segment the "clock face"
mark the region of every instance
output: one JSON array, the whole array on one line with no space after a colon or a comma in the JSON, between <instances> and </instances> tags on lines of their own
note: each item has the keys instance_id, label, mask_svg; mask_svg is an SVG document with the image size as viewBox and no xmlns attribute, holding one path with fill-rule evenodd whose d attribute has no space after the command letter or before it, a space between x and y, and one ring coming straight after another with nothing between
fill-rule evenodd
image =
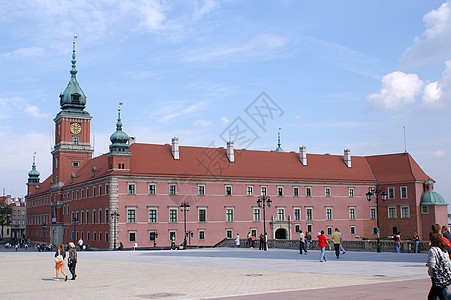
<instances>
[{"instance_id":1,"label":"clock face","mask_svg":"<svg viewBox=\"0 0 451 300\"><path fill-rule=\"evenodd\" d=\"M70 132L74 134L79 134L81 131L81 124L79 123L71 123L70 128Z\"/></svg>"}]
</instances>

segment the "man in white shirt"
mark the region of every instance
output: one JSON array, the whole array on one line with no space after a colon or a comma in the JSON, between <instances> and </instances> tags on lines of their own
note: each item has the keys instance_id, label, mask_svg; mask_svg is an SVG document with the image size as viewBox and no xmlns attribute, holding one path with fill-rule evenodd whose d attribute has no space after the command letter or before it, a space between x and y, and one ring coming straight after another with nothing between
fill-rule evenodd
<instances>
[{"instance_id":1,"label":"man in white shirt","mask_svg":"<svg viewBox=\"0 0 451 300\"><path fill-rule=\"evenodd\" d=\"M305 246L305 236L301 229L300 231L300 254L304 254L303 253L304 250L305 254L307 254L307 250Z\"/></svg>"},{"instance_id":2,"label":"man in white shirt","mask_svg":"<svg viewBox=\"0 0 451 300\"><path fill-rule=\"evenodd\" d=\"M78 242L79 247L79 251L82 251L83 249L83 240L80 238Z\"/></svg>"}]
</instances>

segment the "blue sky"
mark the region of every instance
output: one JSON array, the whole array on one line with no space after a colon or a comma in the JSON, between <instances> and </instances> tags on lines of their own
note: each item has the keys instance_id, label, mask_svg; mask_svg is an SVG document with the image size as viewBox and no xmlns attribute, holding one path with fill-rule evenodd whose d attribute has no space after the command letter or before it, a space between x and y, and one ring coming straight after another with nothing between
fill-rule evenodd
<instances>
[{"instance_id":1,"label":"blue sky","mask_svg":"<svg viewBox=\"0 0 451 300\"><path fill-rule=\"evenodd\" d=\"M172 136L179 136L181 145L209 146L225 146L224 135L235 124L245 125L252 137L235 143L238 148L269 150L277 148L277 132L280 127L284 151L299 151L299 146L306 146L308 153L342 154L347 147L353 155L372 155L404 152L403 126L406 130L407 149L428 175L437 180L436 189L448 202L451 197L450 149L451 49L451 3L431 0L325 1L212 1L103 0L99 1L34 0L14 1L0 0L0 137L2 141L0 186L16 198L26 193L27 174L31 167L33 153L37 152L37 166L43 180L50 174L52 141L54 126L53 119L59 110L59 95L68 84L73 35L77 33L77 78L87 97L87 111L92 115L91 134L96 156L108 151L109 136L114 132L118 102L123 102L122 117L125 132L145 143L169 143ZM252 109L265 101L275 109L263 126L252 118ZM263 91L267 95L258 99Z\"/></svg>"}]
</instances>

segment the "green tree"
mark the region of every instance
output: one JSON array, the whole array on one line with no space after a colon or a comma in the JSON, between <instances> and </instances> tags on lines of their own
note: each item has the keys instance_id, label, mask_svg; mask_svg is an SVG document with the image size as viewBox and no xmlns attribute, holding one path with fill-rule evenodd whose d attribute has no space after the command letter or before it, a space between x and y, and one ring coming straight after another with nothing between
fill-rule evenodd
<instances>
[{"instance_id":1,"label":"green tree","mask_svg":"<svg viewBox=\"0 0 451 300\"><path fill-rule=\"evenodd\" d=\"M1 234L1 239L3 239L3 234L5 225L6 226L10 226L11 222L12 209L4 203L2 203L2 204L0 207L0 216Z\"/></svg>"}]
</instances>

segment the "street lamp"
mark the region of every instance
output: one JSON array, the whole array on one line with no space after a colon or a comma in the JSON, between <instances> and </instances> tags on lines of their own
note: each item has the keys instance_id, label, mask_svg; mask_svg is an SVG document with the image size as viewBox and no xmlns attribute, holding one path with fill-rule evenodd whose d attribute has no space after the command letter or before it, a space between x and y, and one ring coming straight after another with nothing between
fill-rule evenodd
<instances>
[{"instance_id":1,"label":"street lamp","mask_svg":"<svg viewBox=\"0 0 451 300\"><path fill-rule=\"evenodd\" d=\"M184 212L184 234L185 232L184 239L184 245L183 249L186 249L187 245L186 236L187 238L186 221L186 211L189 211L190 207L190 205L185 201L180 205L180 209Z\"/></svg>"},{"instance_id":2,"label":"street lamp","mask_svg":"<svg viewBox=\"0 0 451 300\"><path fill-rule=\"evenodd\" d=\"M44 244L45 230L47 226L48 225L44 222L42 225L43 233L43 242Z\"/></svg>"},{"instance_id":3,"label":"street lamp","mask_svg":"<svg viewBox=\"0 0 451 300\"><path fill-rule=\"evenodd\" d=\"M74 225L73 236L73 240L75 243L76 232L75 234L76 230L75 232L76 228L76 224L78 224L78 217L74 217L73 221L72 219L72 224Z\"/></svg>"},{"instance_id":4,"label":"street lamp","mask_svg":"<svg viewBox=\"0 0 451 300\"><path fill-rule=\"evenodd\" d=\"M381 195L381 198L384 202L387 198L387 193L386 193L384 188L383 187L377 188L376 186L376 189L374 189L370 188L368 193L366 193L367 199L369 202L375 194L376 196L376 208L377 228L377 253L381 253L380 235L379 214L379 195Z\"/></svg>"},{"instance_id":5,"label":"street lamp","mask_svg":"<svg viewBox=\"0 0 451 300\"><path fill-rule=\"evenodd\" d=\"M257 203L258 207L262 207L263 209L263 216L264 222L263 220L264 230L264 251L267 251L267 238L266 227L265 210L266 204L269 208L270 207L272 202L270 198L265 195L264 195L259 198L258 197Z\"/></svg>"},{"instance_id":6,"label":"street lamp","mask_svg":"<svg viewBox=\"0 0 451 300\"><path fill-rule=\"evenodd\" d=\"M116 248L116 230L117 232L116 223L118 219L119 215L120 214L116 211L115 211L111 213L111 216L114 222L113 239L114 246L114 250L116 250L117 246Z\"/></svg>"}]
</instances>

